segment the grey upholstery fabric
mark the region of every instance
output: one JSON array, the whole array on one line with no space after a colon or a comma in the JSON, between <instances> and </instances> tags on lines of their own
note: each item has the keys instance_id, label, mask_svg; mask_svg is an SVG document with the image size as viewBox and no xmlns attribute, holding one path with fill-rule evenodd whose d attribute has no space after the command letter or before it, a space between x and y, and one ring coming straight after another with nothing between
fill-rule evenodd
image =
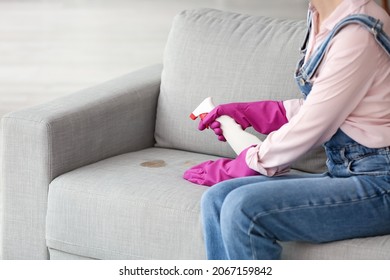
<instances>
[{"instance_id":1,"label":"grey upholstery fabric","mask_svg":"<svg viewBox=\"0 0 390 280\"><path fill-rule=\"evenodd\" d=\"M0 208L1 206L1 230L0 237L2 240L1 254L3 259L39 259L48 257L45 239L45 218L46 214L48 186L51 180L49 165L50 159L48 155L48 147L49 143L48 130L45 124L33 121L28 121L10 118L4 118L2 125L3 129L2 154L2 176L0 177L1 195Z\"/></svg>"},{"instance_id":2,"label":"grey upholstery fabric","mask_svg":"<svg viewBox=\"0 0 390 280\"><path fill-rule=\"evenodd\" d=\"M365 238L359 238L321 244L313 244L293 242L285 243L283 245L283 252L282 259L307 260L311 259L330 260L390 260L390 235L385 236L381 236Z\"/></svg>"},{"instance_id":3,"label":"grey upholstery fabric","mask_svg":"<svg viewBox=\"0 0 390 280\"><path fill-rule=\"evenodd\" d=\"M191 184L182 179L182 173L190 166L201 162L211 157L201 154L167 149L151 148L110 158L65 174L55 179L50 185L46 236L48 246L61 251L92 258L105 259L201 259L205 257L199 215L199 203L201 195L206 188Z\"/></svg>"},{"instance_id":4,"label":"grey upholstery fabric","mask_svg":"<svg viewBox=\"0 0 390 280\"><path fill-rule=\"evenodd\" d=\"M2 224L1 231L3 259L23 259L48 258L45 237L45 222L47 203L48 184L56 177L64 173L85 165L116 155L149 147L154 144L153 131L154 133L156 106L160 83L161 64L122 77L106 83L39 106L6 115L2 120L3 135L2 148L2 165L1 190L2 196L1 205Z\"/></svg>"},{"instance_id":5,"label":"grey upholstery fabric","mask_svg":"<svg viewBox=\"0 0 390 280\"><path fill-rule=\"evenodd\" d=\"M48 248L49 250L50 260L95 260L95 259L77 255L76 254L72 254L54 249L52 248Z\"/></svg>"},{"instance_id":6,"label":"grey upholstery fabric","mask_svg":"<svg viewBox=\"0 0 390 280\"><path fill-rule=\"evenodd\" d=\"M212 96L216 103L265 100L283 100L301 97L293 79L293 75L297 61L300 55L299 48L304 36L305 28L305 23L298 21L271 19L262 17L243 15L209 9L185 11L175 17L164 54L164 66L161 83L161 91L158 104L156 128L156 140L159 147L173 148L199 152L227 157L235 156L228 144L216 141L215 135L210 131L200 133L197 129L197 123L190 120L189 115L205 97ZM325 158L321 147L293 167L304 171L321 172L325 170Z\"/></svg>"}]
</instances>

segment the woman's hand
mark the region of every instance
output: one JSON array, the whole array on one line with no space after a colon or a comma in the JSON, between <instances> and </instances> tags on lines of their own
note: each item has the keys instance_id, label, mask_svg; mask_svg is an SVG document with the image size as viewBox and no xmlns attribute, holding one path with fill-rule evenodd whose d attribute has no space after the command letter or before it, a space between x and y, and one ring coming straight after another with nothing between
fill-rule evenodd
<instances>
[{"instance_id":1,"label":"woman's hand","mask_svg":"<svg viewBox=\"0 0 390 280\"><path fill-rule=\"evenodd\" d=\"M209 160L193 167L184 172L183 178L193 183L201 185L210 186L223 181L234 178L250 176L259 175L259 173L249 168L245 160L248 149L252 147L252 146L244 150L237 158L233 159L228 159L224 158L213 161Z\"/></svg>"},{"instance_id":2,"label":"woman's hand","mask_svg":"<svg viewBox=\"0 0 390 280\"><path fill-rule=\"evenodd\" d=\"M208 113L206 117L201 120L198 127L199 130L203 130L207 128L212 128L220 141L227 141L223 136L223 132L220 124L217 119L221 116L226 115L232 118L241 126L243 130L252 126L257 131L263 134L267 134L278 129L283 125L288 122L285 109L282 101L258 101L260 102L237 103L229 103L216 106L212 111Z\"/></svg>"}]
</instances>

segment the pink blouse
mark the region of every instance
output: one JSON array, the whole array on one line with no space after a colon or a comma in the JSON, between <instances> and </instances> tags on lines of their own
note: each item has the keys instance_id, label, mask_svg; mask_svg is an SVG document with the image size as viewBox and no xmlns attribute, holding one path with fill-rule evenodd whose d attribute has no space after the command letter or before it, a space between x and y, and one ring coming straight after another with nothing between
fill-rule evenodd
<instances>
[{"instance_id":1,"label":"pink blouse","mask_svg":"<svg viewBox=\"0 0 390 280\"><path fill-rule=\"evenodd\" d=\"M363 27L356 24L350 24L343 28L333 39L321 64L312 80L313 85L312 90L306 100L300 99L288 100L283 102L289 122L276 131L268 135L263 143L248 150L246 158L247 163L250 168L268 176L277 175L287 170L289 165L311 149L321 145L330 139L335 132L340 128L349 136L361 144L371 148L376 148L390 146L390 58L375 40L372 34ZM313 27L308 46L307 58L320 45L328 34L339 21L351 14L366 14L379 19L384 23L384 31L390 35L390 16L372 0L344 0L336 9L322 24L318 30L318 13L312 6L313 18Z\"/></svg>"}]
</instances>

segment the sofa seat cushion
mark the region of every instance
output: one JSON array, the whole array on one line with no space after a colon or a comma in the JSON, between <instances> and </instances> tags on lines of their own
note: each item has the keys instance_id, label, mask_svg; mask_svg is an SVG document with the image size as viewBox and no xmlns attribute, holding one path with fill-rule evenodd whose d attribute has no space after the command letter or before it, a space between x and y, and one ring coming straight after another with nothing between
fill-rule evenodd
<instances>
[{"instance_id":1,"label":"sofa seat cushion","mask_svg":"<svg viewBox=\"0 0 390 280\"><path fill-rule=\"evenodd\" d=\"M151 148L142 151L120 155L67 173L57 178L50 185L48 203L46 238L52 259L204 259L205 255L201 229L199 202L202 194L207 188L192 184L180 178L186 168L194 164L213 158L213 156L160 148ZM368 238L356 239L317 245L297 242L283 243L283 258L288 259L390 259L390 235Z\"/></svg>"},{"instance_id":2,"label":"sofa seat cushion","mask_svg":"<svg viewBox=\"0 0 390 280\"><path fill-rule=\"evenodd\" d=\"M207 188L192 184L181 178L183 172L192 165L213 158L212 156L159 148L152 148L146 150L120 155L67 173L55 179L50 185L48 203L46 239L48 247L61 251L85 257L101 259L179 259L183 258L200 259L205 258L199 215L199 203L201 195Z\"/></svg>"},{"instance_id":3,"label":"sofa seat cushion","mask_svg":"<svg viewBox=\"0 0 390 280\"><path fill-rule=\"evenodd\" d=\"M312 244L300 242L293 242L283 243L283 252L282 257L283 259L306 260L312 259L313 260L319 259L324 260L390 260L390 235L386 235L384 236L380 236L364 238L358 238L333 242L321 244Z\"/></svg>"}]
</instances>

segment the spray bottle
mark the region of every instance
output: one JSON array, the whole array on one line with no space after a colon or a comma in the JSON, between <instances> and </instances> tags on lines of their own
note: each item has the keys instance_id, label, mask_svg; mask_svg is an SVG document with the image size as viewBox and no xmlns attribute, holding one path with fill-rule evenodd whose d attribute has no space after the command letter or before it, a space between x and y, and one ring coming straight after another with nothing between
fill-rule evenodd
<instances>
[{"instance_id":1,"label":"spray bottle","mask_svg":"<svg viewBox=\"0 0 390 280\"><path fill-rule=\"evenodd\" d=\"M229 144L237 155L241 153L245 149L253 145L257 145L262 143L262 141L254 135L244 131L240 125L236 123L234 119L228 116L224 115L216 119L221 124L221 128L223 132L223 135ZM215 106L213 102L212 97L208 97L191 113L190 117L193 121L199 117L203 119Z\"/></svg>"}]
</instances>

